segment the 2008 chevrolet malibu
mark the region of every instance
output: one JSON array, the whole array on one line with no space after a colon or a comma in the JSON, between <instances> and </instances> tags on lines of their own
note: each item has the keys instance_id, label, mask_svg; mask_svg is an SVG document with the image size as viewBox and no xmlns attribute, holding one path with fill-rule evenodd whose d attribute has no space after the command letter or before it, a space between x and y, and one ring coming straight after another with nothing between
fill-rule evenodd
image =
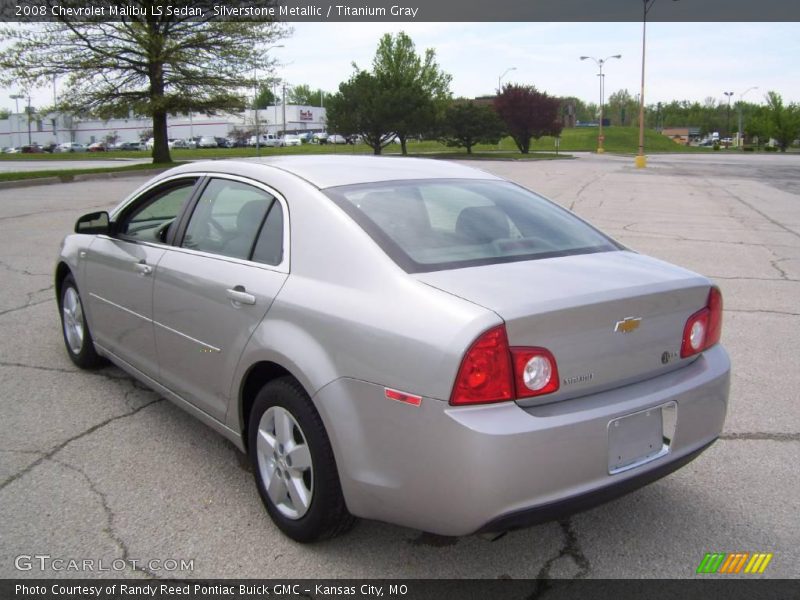
<instances>
[{"instance_id":1,"label":"2008 chevrolet malibu","mask_svg":"<svg viewBox=\"0 0 800 600\"><path fill-rule=\"evenodd\" d=\"M164 172L112 210L83 216L63 243L56 269L56 288L67 354L78 367L91 368L110 360L233 441L251 459L258 491L274 524L294 540L313 541L346 531L358 517L378 519L444 535L503 530L547 520L603 502L668 474L704 451L721 433L727 407L730 361L720 343L722 302L720 291L705 277L629 250L564 209L523 188L482 171L439 161L396 158L311 156L193 163Z\"/></svg>"}]
</instances>

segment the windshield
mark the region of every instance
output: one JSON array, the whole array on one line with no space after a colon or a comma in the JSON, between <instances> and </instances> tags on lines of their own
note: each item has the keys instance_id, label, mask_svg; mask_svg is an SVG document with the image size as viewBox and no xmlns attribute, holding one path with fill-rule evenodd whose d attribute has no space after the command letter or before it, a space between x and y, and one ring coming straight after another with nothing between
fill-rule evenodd
<instances>
[{"instance_id":1,"label":"windshield","mask_svg":"<svg viewBox=\"0 0 800 600\"><path fill-rule=\"evenodd\" d=\"M469 180L417 180L363 184L328 189L324 192L350 215L381 247L392 259L408 272L423 272L496 263L619 250L621 246L559 206L516 185L505 181Z\"/></svg>"}]
</instances>

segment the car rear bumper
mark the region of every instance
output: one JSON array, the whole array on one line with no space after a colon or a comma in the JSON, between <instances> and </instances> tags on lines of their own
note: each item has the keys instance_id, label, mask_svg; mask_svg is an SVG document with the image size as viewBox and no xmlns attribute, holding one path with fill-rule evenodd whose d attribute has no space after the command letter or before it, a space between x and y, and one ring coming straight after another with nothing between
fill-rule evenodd
<instances>
[{"instance_id":1,"label":"car rear bumper","mask_svg":"<svg viewBox=\"0 0 800 600\"><path fill-rule=\"evenodd\" d=\"M721 433L727 408L730 362L723 348L717 345L686 367L646 381L597 394L542 406L523 408L513 403L455 408L440 400L424 398L419 406L385 398L383 386L344 378L323 387L314 399L328 431L334 451L348 508L358 516L386 521L444 535L462 535L481 530L501 530L539 522L588 508L658 479L693 459L713 442ZM619 417L674 402L677 407L674 435L667 453L644 464L609 475L608 423Z\"/></svg>"}]
</instances>

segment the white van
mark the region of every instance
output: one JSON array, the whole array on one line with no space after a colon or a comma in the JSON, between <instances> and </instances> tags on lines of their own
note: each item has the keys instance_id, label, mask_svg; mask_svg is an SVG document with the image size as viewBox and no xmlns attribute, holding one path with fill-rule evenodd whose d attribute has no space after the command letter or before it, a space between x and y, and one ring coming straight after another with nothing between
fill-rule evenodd
<instances>
[{"instance_id":1,"label":"white van","mask_svg":"<svg viewBox=\"0 0 800 600\"><path fill-rule=\"evenodd\" d=\"M258 137L258 145L265 147L275 147L280 146L280 138L273 134L260 134ZM253 147L257 146L256 138L255 134L249 138L248 145L249 146Z\"/></svg>"}]
</instances>

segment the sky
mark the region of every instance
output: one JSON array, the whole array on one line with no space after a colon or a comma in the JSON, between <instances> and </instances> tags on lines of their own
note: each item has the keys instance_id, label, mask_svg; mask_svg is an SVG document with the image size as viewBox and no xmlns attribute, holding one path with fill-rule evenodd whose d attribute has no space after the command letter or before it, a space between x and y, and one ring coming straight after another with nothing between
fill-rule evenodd
<instances>
[{"instance_id":1,"label":"sky","mask_svg":"<svg viewBox=\"0 0 800 600\"><path fill-rule=\"evenodd\" d=\"M294 23L292 35L278 42L285 46L271 50L278 63L275 74L290 84L305 84L332 92L352 74L352 62L369 69L379 40L383 33L405 31L414 41L419 53L433 47L440 67L452 76L451 90L455 96L473 97L495 93L500 75L513 66L503 79L503 83L531 84L554 96L576 96L586 101L599 102L597 68L592 61L580 61L582 54L599 58L621 53L621 60L610 59L604 68L606 98L615 90L626 89L634 96L640 91L642 23L407 23ZM645 96L647 104L675 100L703 101L709 96L725 102L724 92L734 92L733 102L750 87L758 86L743 97L750 102L762 102L767 90L781 93L785 102L800 102L800 23L649 23L647 27L646 81ZM32 105L52 104L53 87L32 91ZM0 89L0 107L14 109L14 101L8 97L19 89Z\"/></svg>"}]
</instances>

